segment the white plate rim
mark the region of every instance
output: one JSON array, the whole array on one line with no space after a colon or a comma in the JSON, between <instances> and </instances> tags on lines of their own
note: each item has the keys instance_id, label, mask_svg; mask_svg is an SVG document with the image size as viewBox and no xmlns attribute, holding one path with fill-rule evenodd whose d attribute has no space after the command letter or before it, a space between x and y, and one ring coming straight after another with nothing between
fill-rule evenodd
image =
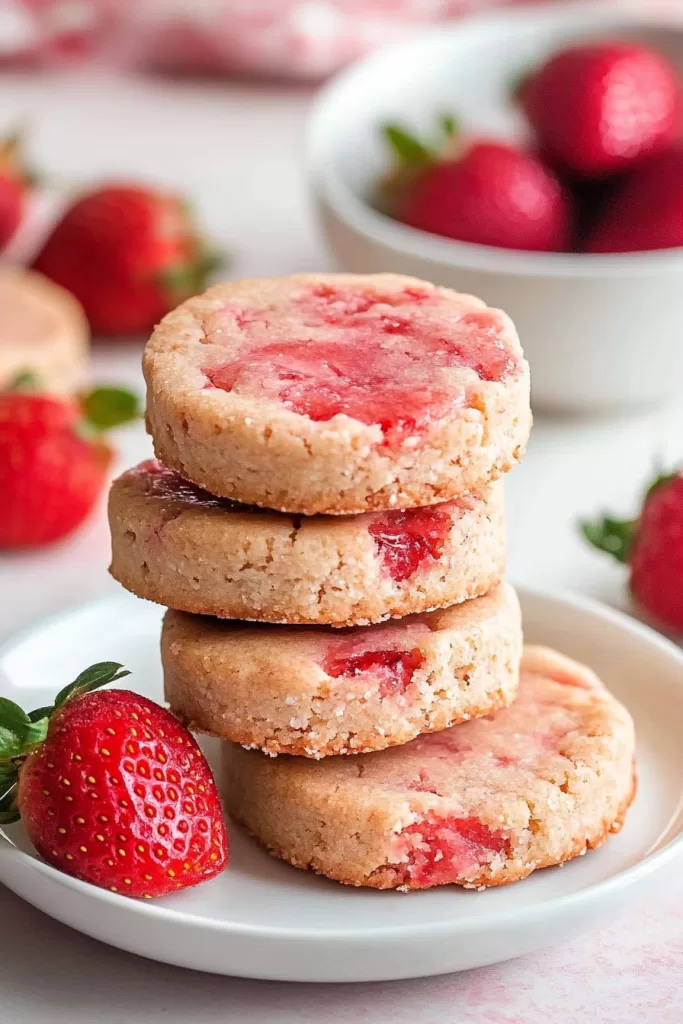
<instances>
[{"instance_id":1,"label":"white plate rim","mask_svg":"<svg viewBox=\"0 0 683 1024\"><path fill-rule=\"evenodd\" d=\"M306 942L315 939L323 941L352 942L356 936L375 940L447 937L456 934L461 939L481 931L481 921L456 918L444 921L372 927L341 933L332 929L254 925L206 918L194 913L129 899L71 877L17 848L0 829L3 856L19 857L30 868L82 895L143 916L149 919L180 926L199 927L210 932L233 936ZM579 908L597 898L613 896L662 869L683 852L683 831L662 848L605 880L591 884L580 890L551 898L539 904L490 913L486 928L524 927L557 912ZM652 628L592 598L558 590L519 585L516 589L521 597L569 606L631 632L680 663L683 687L683 651ZM122 606L130 601L129 597L114 595L92 601L81 603L40 619L12 636L0 646L0 660L25 643L39 630L56 625L60 620L102 608Z\"/></svg>"}]
</instances>

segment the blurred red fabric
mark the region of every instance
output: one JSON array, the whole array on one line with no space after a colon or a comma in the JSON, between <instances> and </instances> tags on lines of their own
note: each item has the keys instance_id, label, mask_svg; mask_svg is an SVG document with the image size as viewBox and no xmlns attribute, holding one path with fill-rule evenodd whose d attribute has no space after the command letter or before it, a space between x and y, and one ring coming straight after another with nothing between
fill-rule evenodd
<instances>
[{"instance_id":1,"label":"blurred red fabric","mask_svg":"<svg viewBox=\"0 0 683 1024\"><path fill-rule=\"evenodd\" d=\"M372 48L408 35L421 26L516 2L520 0L0 0L0 65L38 65L95 61L156 70L174 74L248 74L294 78L321 78ZM595 3L616 3L631 8L639 3L644 10L683 17L683 0L595 0Z\"/></svg>"},{"instance_id":2,"label":"blurred red fabric","mask_svg":"<svg viewBox=\"0 0 683 1024\"><path fill-rule=\"evenodd\" d=\"M0 0L0 65L37 65L99 61L180 74L251 74L319 79L375 46L401 38L420 26L470 13L514 0Z\"/></svg>"}]
</instances>

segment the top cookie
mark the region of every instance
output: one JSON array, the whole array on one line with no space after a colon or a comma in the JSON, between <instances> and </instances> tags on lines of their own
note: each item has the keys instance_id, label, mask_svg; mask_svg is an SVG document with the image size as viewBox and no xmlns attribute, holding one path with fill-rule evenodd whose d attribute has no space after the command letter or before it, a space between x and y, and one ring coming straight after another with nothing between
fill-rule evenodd
<instances>
[{"instance_id":1,"label":"top cookie","mask_svg":"<svg viewBox=\"0 0 683 1024\"><path fill-rule=\"evenodd\" d=\"M514 327L506 315L476 299L402 275L305 275L220 284L181 305L158 325L144 352L143 366L148 388L148 424L159 459L215 495L288 512L341 514L434 504L479 487L507 471L522 456L530 428L529 374Z\"/></svg>"}]
</instances>

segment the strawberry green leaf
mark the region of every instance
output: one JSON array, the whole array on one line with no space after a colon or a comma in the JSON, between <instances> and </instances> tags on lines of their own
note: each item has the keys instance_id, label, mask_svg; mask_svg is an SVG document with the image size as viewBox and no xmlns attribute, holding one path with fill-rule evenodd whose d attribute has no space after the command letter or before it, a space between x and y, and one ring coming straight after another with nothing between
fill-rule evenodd
<instances>
[{"instance_id":1,"label":"strawberry green leaf","mask_svg":"<svg viewBox=\"0 0 683 1024\"><path fill-rule=\"evenodd\" d=\"M49 716L46 716L27 726L23 736L24 752L40 744L46 739L49 725Z\"/></svg>"},{"instance_id":2,"label":"strawberry green leaf","mask_svg":"<svg viewBox=\"0 0 683 1024\"><path fill-rule=\"evenodd\" d=\"M22 735L0 725L0 762L5 761L9 761L21 755L23 748Z\"/></svg>"},{"instance_id":3,"label":"strawberry green leaf","mask_svg":"<svg viewBox=\"0 0 683 1024\"><path fill-rule=\"evenodd\" d=\"M428 163L434 158L434 153L416 137L395 123L388 123L383 126L382 130L383 134L399 163L415 166L419 166Z\"/></svg>"},{"instance_id":4,"label":"strawberry green leaf","mask_svg":"<svg viewBox=\"0 0 683 1024\"><path fill-rule=\"evenodd\" d=\"M212 248L205 251L196 266L195 273L198 280L203 284L207 279L218 271L226 268L229 263L229 259L227 253L222 250Z\"/></svg>"},{"instance_id":5,"label":"strawberry green leaf","mask_svg":"<svg viewBox=\"0 0 683 1024\"><path fill-rule=\"evenodd\" d=\"M78 676L75 680L60 691L55 699L54 710L60 708L69 698L90 692L129 675L130 671L123 669L122 664L111 662L105 662L92 665Z\"/></svg>"},{"instance_id":6,"label":"strawberry green leaf","mask_svg":"<svg viewBox=\"0 0 683 1024\"><path fill-rule=\"evenodd\" d=\"M174 267L167 267L158 275L158 279L166 294L174 301L181 301L197 291L197 271L194 265L182 264Z\"/></svg>"},{"instance_id":7,"label":"strawberry green leaf","mask_svg":"<svg viewBox=\"0 0 683 1024\"><path fill-rule=\"evenodd\" d=\"M29 713L28 717L31 723L35 723L44 718L48 718L54 709L52 705L39 708Z\"/></svg>"},{"instance_id":8,"label":"strawberry green leaf","mask_svg":"<svg viewBox=\"0 0 683 1024\"><path fill-rule=\"evenodd\" d=\"M124 389L109 387L98 387L83 397L82 404L88 424L98 431L105 431L137 419L142 415L138 396Z\"/></svg>"},{"instance_id":9,"label":"strawberry green leaf","mask_svg":"<svg viewBox=\"0 0 683 1024\"><path fill-rule=\"evenodd\" d=\"M439 118L439 122L443 136L447 139L451 138L454 135L458 128L458 121L453 115L445 114Z\"/></svg>"},{"instance_id":10,"label":"strawberry green leaf","mask_svg":"<svg viewBox=\"0 0 683 1024\"><path fill-rule=\"evenodd\" d=\"M13 391L26 391L30 392L38 390L38 379L34 372L28 371L22 371L12 379L8 386L8 390Z\"/></svg>"},{"instance_id":11,"label":"strawberry green leaf","mask_svg":"<svg viewBox=\"0 0 683 1024\"><path fill-rule=\"evenodd\" d=\"M596 548L611 555L620 562L627 563L632 545L638 526L638 520L623 521L606 516L600 520L593 522L584 522L580 524L582 532L586 540Z\"/></svg>"},{"instance_id":12,"label":"strawberry green leaf","mask_svg":"<svg viewBox=\"0 0 683 1024\"><path fill-rule=\"evenodd\" d=\"M30 723L30 718L20 706L7 698L0 697L0 726L20 734L25 727Z\"/></svg>"},{"instance_id":13,"label":"strawberry green leaf","mask_svg":"<svg viewBox=\"0 0 683 1024\"><path fill-rule=\"evenodd\" d=\"M200 249L194 260L189 261L166 268L157 275L157 279L167 295L171 300L180 302L188 297L204 290L210 277L218 270L226 267L228 260L226 253L217 249Z\"/></svg>"},{"instance_id":14,"label":"strawberry green leaf","mask_svg":"<svg viewBox=\"0 0 683 1024\"><path fill-rule=\"evenodd\" d=\"M52 709L40 709L42 713L39 718L34 720L12 701L6 698L0 698L0 768L3 763L15 758L24 756L35 746L45 739L49 722L49 713ZM0 785L2 782L2 772L0 772Z\"/></svg>"}]
</instances>

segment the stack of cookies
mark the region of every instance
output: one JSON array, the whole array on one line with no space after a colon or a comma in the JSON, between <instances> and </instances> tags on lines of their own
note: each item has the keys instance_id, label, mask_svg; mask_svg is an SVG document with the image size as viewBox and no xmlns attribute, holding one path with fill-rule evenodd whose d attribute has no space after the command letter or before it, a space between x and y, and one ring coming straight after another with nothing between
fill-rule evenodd
<instances>
[{"instance_id":1,"label":"stack of cookies","mask_svg":"<svg viewBox=\"0 0 683 1024\"><path fill-rule=\"evenodd\" d=\"M530 427L528 370L511 320L476 299L411 278L389 275L303 275L220 285L182 305L157 327L144 353L149 425L158 459L129 470L113 485L110 502L114 576L133 593L168 606L161 637L166 695L173 711L196 730L225 739L225 797L232 816L282 858L350 884L414 888L449 882L475 886L511 881L546 863L557 863L595 843L622 818L632 790L630 720L590 673L552 653L530 650L516 706L522 651L521 618L515 592L504 582L505 534L501 478L523 455ZM600 798L581 810L581 828L568 828L568 786L582 787L582 768L541 778L522 763L556 756L552 738L572 730L581 732L581 764L603 775Z\"/></svg>"}]
</instances>

